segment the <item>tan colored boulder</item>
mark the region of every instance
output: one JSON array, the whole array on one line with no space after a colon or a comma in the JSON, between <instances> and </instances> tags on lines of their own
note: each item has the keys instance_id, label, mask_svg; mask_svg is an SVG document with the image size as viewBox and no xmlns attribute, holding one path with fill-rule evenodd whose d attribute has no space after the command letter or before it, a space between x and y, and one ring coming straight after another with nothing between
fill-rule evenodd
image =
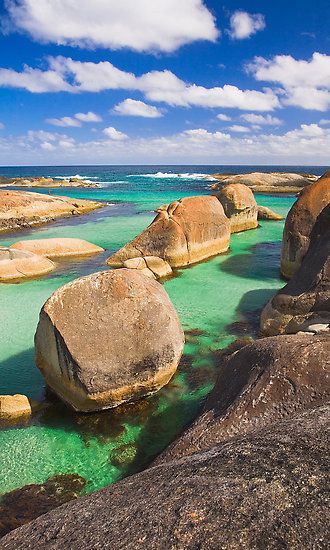
<instances>
[{"instance_id":1,"label":"tan colored boulder","mask_svg":"<svg viewBox=\"0 0 330 550\"><path fill-rule=\"evenodd\" d=\"M85 412L106 409L154 393L167 383L176 371L184 345L184 335L176 312L164 288L156 281L145 277L138 269L121 269L96 273L76 280L58 289L43 306L35 338L36 352L36 362L50 388L76 410Z\"/></svg>"},{"instance_id":2,"label":"tan colored boulder","mask_svg":"<svg viewBox=\"0 0 330 550\"><path fill-rule=\"evenodd\" d=\"M78 238L51 238L47 239L41 239L20 241L10 246L11 249L22 250L26 250L36 254L43 255L49 258L56 258L80 256L87 256L100 253L104 251L104 249L98 246Z\"/></svg>"},{"instance_id":3,"label":"tan colored boulder","mask_svg":"<svg viewBox=\"0 0 330 550\"><path fill-rule=\"evenodd\" d=\"M0 247L0 282L17 282L46 274L54 270L55 264L46 257L37 255L27 251L13 249L4 247Z\"/></svg>"},{"instance_id":4,"label":"tan colored boulder","mask_svg":"<svg viewBox=\"0 0 330 550\"><path fill-rule=\"evenodd\" d=\"M281 271L284 277L290 279L299 268L303 258L308 250L310 239L310 235L316 220L321 211L330 203L330 170L315 182L308 186L300 195L290 210L286 219L283 236L281 258Z\"/></svg>"},{"instance_id":5,"label":"tan colored boulder","mask_svg":"<svg viewBox=\"0 0 330 550\"><path fill-rule=\"evenodd\" d=\"M213 196L197 196L184 198L167 205L163 206L157 210L158 214L151 224L137 237L110 257L107 261L110 266L120 267L128 259L141 257L155 256L164 260L173 268L193 264L225 251L229 248L230 234L230 224L219 201Z\"/></svg>"},{"instance_id":6,"label":"tan colored boulder","mask_svg":"<svg viewBox=\"0 0 330 550\"><path fill-rule=\"evenodd\" d=\"M94 201L65 197L52 196L44 194L10 190L0 190L0 231L9 231L33 226L50 222L58 218L81 214L103 207L103 204Z\"/></svg>"},{"instance_id":7,"label":"tan colored boulder","mask_svg":"<svg viewBox=\"0 0 330 550\"><path fill-rule=\"evenodd\" d=\"M259 204L257 208L258 210L258 220L267 220L276 221L283 220L283 216L275 212L269 208L264 206L259 206Z\"/></svg>"},{"instance_id":8,"label":"tan colored boulder","mask_svg":"<svg viewBox=\"0 0 330 550\"><path fill-rule=\"evenodd\" d=\"M300 332L319 332L330 331L330 203L320 214L317 219L309 238L310 244L307 252L302 261L300 268L295 273L286 286L277 293L264 308L261 315L260 324L261 330L264 335L269 336L286 333L288 334Z\"/></svg>"},{"instance_id":9,"label":"tan colored boulder","mask_svg":"<svg viewBox=\"0 0 330 550\"><path fill-rule=\"evenodd\" d=\"M216 195L216 196L223 206L225 214L230 220L231 228L231 232L234 233L256 228L258 226L257 215L258 214L257 205L253 193L250 188L245 185L238 183L224 185Z\"/></svg>"},{"instance_id":10,"label":"tan colored boulder","mask_svg":"<svg viewBox=\"0 0 330 550\"><path fill-rule=\"evenodd\" d=\"M123 262L123 267L130 269L138 269L146 275L152 278L160 279L168 276L172 274L172 270L168 263L162 259L158 257L152 256L146 256L145 258L141 257L137 258L132 258Z\"/></svg>"},{"instance_id":11,"label":"tan colored boulder","mask_svg":"<svg viewBox=\"0 0 330 550\"><path fill-rule=\"evenodd\" d=\"M40 404L24 395L18 394L14 395L0 395L0 420L7 420L14 419L21 416L28 416L32 414L32 412L40 407Z\"/></svg>"}]
</instances>

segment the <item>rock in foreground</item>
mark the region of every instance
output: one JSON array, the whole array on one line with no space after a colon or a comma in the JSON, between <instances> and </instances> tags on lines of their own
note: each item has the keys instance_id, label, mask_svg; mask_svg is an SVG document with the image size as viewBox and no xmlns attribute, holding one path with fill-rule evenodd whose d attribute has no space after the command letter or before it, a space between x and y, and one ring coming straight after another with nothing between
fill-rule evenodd
<instances>
[{"instance_id":1,"label":"rock in foreground","mask_svg":"<svg viewBox=\"0 0 330 550\"><path fill-rule=\"evenodd\" d=\"M289 334L304 331L316 332L322 330L330 330L330 204L321 212L309 237L309 247L300 267L285 287L274 296L262 311L260 325L263 335Z\"/></svg>"},{"instance_id":2,"label":"rock in foreground","mask_svg":"<svg viewBox=\"0 0 330 550\"><path fill-rule=\"evenodd\" d=\"M26 250L36 254L43 255L49 258L60 258L64 257L87 256L97 254L102 252L105 250L100 247L81 239L75 238L51 238L47 239L41 239L20 241L10 246L10 249L21 250Z\"/></svg>"},{"instance_id":3,"label":"rock in foreground","mask_svg":"<svg viewBox=\"0 0 330 550\"><path fill-rule=\"evenodd\" d=\"M311 183L317 180L319 178L311 174L285 173L277 173L279 172L269 173L255 172L254 173L231 175L225 174L214 174L213 177L221 182L221 185L226 184L241 183L251 188L253 192L262 193L295 193L299 192ZM211 188L215 188L214 184Z\"/></svg>"},{"instance_id":4,"label":"rock in foreground","mask_svg":"<svg viewBox=\"0 0 330 550\"><path fill-rule=\"evenodd\" d=\"M310 236L317 218L321 212L330 202L330 170L314 183L307 187L301 194L288 213L285 224L283 235L281 257L281 271L284 277L290 279L299 268L304 257L308 249L310 241Z\"/></svg>"},{"instance_id":5,"label":"rock in foreground","mask_svg":"<svg viewBox=\"0 0 330 550\"><path fill-rule=\"evenodd\" d=\"M250 435L235 439L204 452L146 470L91 495L66 504L5 536L1 542L1 550L48 550L69 548L73 550L121 549L134 550L141 548L156 550L173 549L228 550L289 548L293 550L326 548L329 537L329 515L325 502L328 480L329 448L329 407L324 407L269 427Z\"/></svg>"},{"instance_id":6,"label":"rock in foreground","mask_svg":"<svg viewBox=\"0 0 330 550\"><path fill-rule=\"evenodd\" d=\"M51 196L39 193L34 193L22 191L14 191L0 190L0 231L10 231L29 227L50 222L57 218L86 213L96 209L102 207L102 203L87 200L65 197L59 197Z\"/></svg>"},{"instance_id":7,"label":"rock in foreground","mask_svg":"<svg viewBox=\"0 0 330 550\"><path fill-rule=\"evenodd\" d=\"M4 247L0 247L0 282L5 283L12 283L24 281L24 280L44 275L54 270L55 266L52 261L42 256L37 255L27 251L13 249Z\"/></svg>"},{"instance_id":8,"label":"rock in foreground","mask_svg":"<svg viewBox=\"0 0 330 550\"><path fill-rule=\"evenodd\" d=\"M36 362L50 388L77 411L93 411L114 407L122 403L151 394L166 384L175 372L183 349L184 337L178 317L163 287L157 281L147 278L137 270L122 269L97 273L75 280L57 290L46 303L42 309L35 339L36 347Z\"/></svg>"},{"instance_id":9,"label":"rock in foreground","mask_svg":"<svg viewBox=\"0 0 330 550\"><path fill-rule=\"evenodd\" d=\"M207 399L203 412L188 429L157 458L155 463L177 459L195 452L207 449L232 437L244 435L272 423L327 403L330 397L330 388L328 380L328 360L330 353L330 339L325 335L305 335L304 334L260 339L244 347L223 360L219 367L219 373L215 387Z\"/></svg>"},{"instance_id":10,"label":"rock in foreground","mask_svg":"<svg viewBox=\"0 0 330 550\"><path fill-rule=\"evenodd\" d=\"M157 210L158 214L148 228L132 241L114 254L106 261L109 265L117 267L123 266L125 261L134 258L150 256L158 257L166 261L172 268L184 266L198 262L227 250L229 246L230 236L230 223L225 214L222 206L215 196L199 196L197 197L188 197L164 206Z\"/></svg>"},{"instance_id":11,"label":"rock in foreground","mask_svg":"<svg viewBox=\"0 0 330 550\"><path fill-rule=\"evenodd\" d=\"M223 206L226 216L230 219L231 229L232 233L240 232L258 227L257 214L258 214L256 201L250 188L242 184L238 183L224 185L216 195L216 196Z\"/></svg>"}]
</instances>

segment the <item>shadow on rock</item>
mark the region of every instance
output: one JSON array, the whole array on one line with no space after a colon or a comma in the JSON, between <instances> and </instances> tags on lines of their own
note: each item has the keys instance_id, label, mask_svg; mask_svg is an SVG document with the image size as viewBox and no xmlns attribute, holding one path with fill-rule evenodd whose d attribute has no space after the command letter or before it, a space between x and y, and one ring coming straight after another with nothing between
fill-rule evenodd
<instances>
[{"instance_id":1,"label":"shadow on rock","mask_svg":"<svg viewBox=\"0 0 330 550\"><path fill-rule=\"evenodd\" d=\"M44 484L34 484L28 485L5 494L0 499L0 537L14 529L31 521L41 515L63 504L80 496L88 481L77 474L63 474L49 478Z\"/></svg>"}]
</instances>

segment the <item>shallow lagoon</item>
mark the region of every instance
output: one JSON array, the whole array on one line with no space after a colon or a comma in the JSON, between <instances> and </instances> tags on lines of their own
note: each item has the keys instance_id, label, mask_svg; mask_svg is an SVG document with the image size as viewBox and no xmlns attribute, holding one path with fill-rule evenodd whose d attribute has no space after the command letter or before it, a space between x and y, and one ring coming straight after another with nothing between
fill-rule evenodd
<instances>
[{"instance_id":1,"label":"shallow lagoon","mask_svg":"<svg viewBox=\"0 0 330 550\"><path fill-rule=\"evenodd\" d=\"M88 480L86 491L93 491L139 469L164 448L198 412L205 397L213 386L220 350L237 338L252 335L256 329L258 311L274 292L285 283L279 276L279 259L283 222L261 222L258 229L238 234L232 236L230 252L189 268L179 270L175 277L165 282L165 287L178 312L187 335L185 353L177 373L168 386L151 398L101 414L77 415L52 398L52 405L25 424L0 430L0 493L31 483L41 483L54 474L76 473ZM71 191L57 190L52 193L100 199L112 204L84 217L59 221L52 225L13 235L3 235L0 243L5 245L26 238L73 236L86 239L107 249L106 253L85 262L62 262L58 270L46 277L22 284L0 286L1 321L0 342L0 393L24 393L39 400L45 393L43 380L33 363L33 339L40 309L43 303L56 288L77 277L105 268L104 262L109 253L121 246L137 234L153 219L153 208L182 196L207 193L205 181L199 179L159 178L130 176L132 168L119 176L117 172L110 177L114 180L104 184L103 189L76 189ZM294 201L294 197L257 196L258 202L285 215ZM95 174L99 181L109 180L109 174Z\"/></svg>"}]
</instances>

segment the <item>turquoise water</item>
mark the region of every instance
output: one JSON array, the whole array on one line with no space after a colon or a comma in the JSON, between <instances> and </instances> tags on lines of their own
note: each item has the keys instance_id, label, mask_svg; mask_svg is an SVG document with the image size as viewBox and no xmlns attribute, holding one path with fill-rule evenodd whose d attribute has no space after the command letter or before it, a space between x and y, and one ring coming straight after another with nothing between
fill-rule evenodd
<instances>
[{"instance_id":1,"label":"turquoise water","mask_svg":"<svg viewBox=\"0 0 330 550\"><path fill-rule=\"evenodd\" d=\"M168 386L151 398L99 414L77 415L51 396L51 406L37 414L28 423L3 428L0 432L0 494L30 483L41 483L54 474L76 473L88 480L87 491L93 491L139 469L164 448L197 413L205 397L214 384L220 351L238 337L252 335L256 329L258 311L274 292L284 284L279 275L279 260L283 222L261 222L258 229L233 235L229 253L177 272L175 277L165 282L165 287L178 312L187 336L184 356L177 373ZM183 196L207 193L207 182L202 178L144 177L137 174L159 171L149 167L133 167L111 169L79 167L79 173L102 183L101 189L56 190L51 193L99 199L110 203L103 209L82 217L57 222L51 225L13 235L2 234L1 245L9 245L18 240L29 238L72 236L85 239L105 248L105 253L90 260L60 263L55 272L44 278L21 284L0 286L0 394L23 393L35 399L42 399L45 395L44 381L33 363L33 339L40 309L45 301L56 288L79 276L106 268L105 261L109 254L139 233L153 218L152 210L158 206ZM294 197L257 196L258 202L285 215L294 201ZM77 167L38 169L41 175L76 175ZM199 167L198 172L212 173L216 167ZM26 176L34 174L30 167L23 172Z\"/></svg>"}]
</instances>

